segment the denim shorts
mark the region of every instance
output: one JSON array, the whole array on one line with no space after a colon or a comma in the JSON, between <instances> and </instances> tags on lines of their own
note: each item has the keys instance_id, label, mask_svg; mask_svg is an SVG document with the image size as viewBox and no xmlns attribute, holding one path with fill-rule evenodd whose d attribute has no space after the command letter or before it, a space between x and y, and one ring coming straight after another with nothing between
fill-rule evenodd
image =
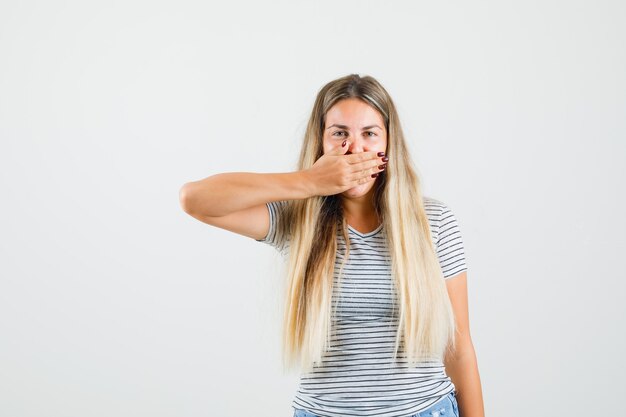
<instances>
[{"instance_id":1,"label":"denim shorts","mask_svg":"<svg viewBox=\"0 0 626 417\"><path fill-rule=\"evenodd\" d=\"M456 398L456 391L451 392L430 407L420 412L411 415L410 417L459 417L458 404ZM295 409L293 417L319 417L314 414L302 409Z\"/></svg>"}]
</instances>

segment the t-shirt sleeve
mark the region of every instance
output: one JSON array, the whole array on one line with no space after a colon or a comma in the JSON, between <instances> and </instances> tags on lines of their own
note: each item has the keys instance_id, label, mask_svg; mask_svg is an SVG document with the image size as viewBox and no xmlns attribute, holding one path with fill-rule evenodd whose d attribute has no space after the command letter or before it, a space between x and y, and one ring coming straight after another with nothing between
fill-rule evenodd
<instances>
[{"instance_id":1,"label":"t-shirt sleeve","mask_svg":"<svg viewBox=\"0 0 626 417\"><path fill-rule=\"evenodd\" d=\"M441 210L438 220L438 232L437 237L436 250L443 273L444 279L448 279L462 272L467 270L465 259L465 251L462 237L458 223L451 209L446 204L441 203Z\"/></svg>"},{"instance_id":2,"label":"t-shirt sleeve","mask_svg":"<svg viewBox=\"0 0 626 417\"><path fill-rule=\"evenodd\" d=\"M277 230L277 224L283 210L287 206L287 201L266 202L266 207L268 208L269 216L269 229L267 235L261 239L256 239L256 241L265 243L270 245L277 249L280 253L284 255L286 250L288 247L288 241L283 241L278 237Z\"/></svg>"}]
</instances>

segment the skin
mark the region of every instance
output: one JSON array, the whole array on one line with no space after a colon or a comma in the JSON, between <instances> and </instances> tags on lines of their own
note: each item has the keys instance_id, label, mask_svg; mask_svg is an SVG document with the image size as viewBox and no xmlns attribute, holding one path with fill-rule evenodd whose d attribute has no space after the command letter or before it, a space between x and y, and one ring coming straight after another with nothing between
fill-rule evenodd
<instances>
[{"instance_id":1,"label":"skin","mask_svg":"<svg viewBox=\"0 0 626 417\"><path fill-rule=\"evenodd\" d=\"M456 343L456 350L444 358L444 364L447 374L455 385L460 417L484 417L484 408L481 384L476 355L470 333L470 329L467 284L467 272L464 271L445 281L457 324Z\"/></svg>"},{"instance_id":2,"label":"skin","mask_svg":"<svg viewBox=\"0 0 626 417\"><path fill-rule=\"evenodd\" d=\"M349 142L347 154L353 154L363 152L387 152L387 134L383 117L378 111L368 104L357 98L342 99L327 111L323 137L323 150L324 154L339 146L346 138ZM375 213L373 199L374 184L378 177L340 193L347 223L361 233L366 233L375 229L381 223ZM341 125L346 127L337 127ZM375 125L379 127L370 127Z\"/></svg>"}]
</instances>

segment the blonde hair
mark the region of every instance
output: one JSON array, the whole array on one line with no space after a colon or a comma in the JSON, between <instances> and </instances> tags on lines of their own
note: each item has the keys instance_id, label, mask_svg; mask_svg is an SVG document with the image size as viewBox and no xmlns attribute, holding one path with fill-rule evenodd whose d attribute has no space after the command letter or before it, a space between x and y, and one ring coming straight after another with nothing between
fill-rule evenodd
<instances>
[{"instance_id":1,"label":"blonde hair","mask_svg":"<svg viewBox=\"0 0 626 417\"><path fill-rule=\"evenodd\" d=\"M386 170L381 172L374 185L374 204L387 238L391 260L391 268L399 303L399 318L394 353L396 360L401 347L411 367L423 360L443 359L447 347L453 349L455 342L455 320L442 272L431 237L428 219L424 208L420 182L407 148L395 105L386 90L373 77L351 74L328 83L318 92L305 133L297 168L301 170L310 168L323 154L322 141L326 112L339 101L348 98L359 98L379 112L385 121L389 162ZM346 224L339 194L288 201L276 226L277 240L289 241L289 254L286 259L285 305L282 336L283 366L291 369L299 360L300 368L308 372L316 364L320 364L324 352L328 350L331 333L331 306L338 229L343 235L347 247L339 271L339 279L350 250Z\"/></svg>"}]
</instances>

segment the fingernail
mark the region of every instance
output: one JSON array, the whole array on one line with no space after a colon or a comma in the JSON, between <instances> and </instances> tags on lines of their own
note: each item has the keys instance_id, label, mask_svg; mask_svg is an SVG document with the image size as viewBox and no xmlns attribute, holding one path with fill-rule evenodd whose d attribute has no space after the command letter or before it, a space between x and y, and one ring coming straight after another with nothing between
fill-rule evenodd
<instances>
[{"instance_id":1,"label":"fingernail","mask_svg":"<svg viewBox=\"0 0 626 417\"><path fill-rule=\"evenodd\" d=\"M388 164L384 164L377 167L380 169L384 169L387 165Z\"/></svg>"},{"instance_id":2,"label":"fingernail","mask_svg":"<svg viewBox=\"0 0 626 417\"><path fill-rule=\"evenodd\" d=\"M385 155L385 152L378 152L377 155L378 156L380 157Z\"/></svg>"},{"instance_id":3,"label":"fingernail","mask_svg":"<svg viewBox=\"0 0 626 417\"><path fill-rule=\"evenodd\" d=\"M372 178L376 178L379 174L380 173L375 173L371 175Z\"/></svg>"},{"instance_id":4,"label":"fingernail","mask_svg":"<svg viewBox=\"0 0 626 417\"><path fill-rule=\"evenodd\" d=\"M387 157L386 157L382 158L383 163L384 162L386 162L390 159Z\"/></svg>"},{"instance_id":5,"label":"fingernail","mask_svg":"<svg viewBox=\"0 0 626 417\"><path fill-rule=\"evenodd\" d=\"M342 143L341 147L342 145L342 147L346 145L347 141L348 140L344 140Z\"/></svg>"}]
</instances>

